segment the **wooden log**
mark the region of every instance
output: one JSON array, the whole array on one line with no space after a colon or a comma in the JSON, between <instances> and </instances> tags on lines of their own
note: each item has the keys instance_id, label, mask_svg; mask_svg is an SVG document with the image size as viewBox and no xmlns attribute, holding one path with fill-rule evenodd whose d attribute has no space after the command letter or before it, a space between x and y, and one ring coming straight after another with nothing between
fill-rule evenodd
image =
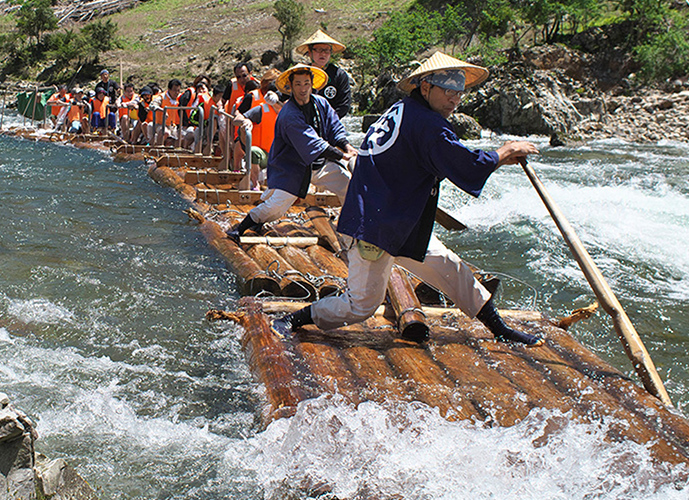
<instances>
[{"instance_id":1,"label":"wooden log","mask_svg":"<svg viewBox=\"0 0 689 500\"><path fill-rule=\"evenodd\" d=\"M349 367L356 376L364 385L361 389L362 398L368 400L384 403L392 399L400 401L408 401L412 399L409 389L399 380L395 377L395 373L385 359L384 355L379 351L363 345L356 345L342 350L342 354Z\"/></svg>"},{"instance_id":2,"label":"wooden log","mask_svg":"<svg viewBox=\"0 0 689 500\"><path fill-rule=\"evenodd\" d=\"M429 349L433 357L444 369L464 395L471 401L481 414L489 417L500 426L510 426L524 419L529 413L531 406L522 401L520 391L504 377L489 368L483 359L470 347L461 343L454 342L441 345L433 344Z\"/></svg>"},{"instance_id":3,"label":"wooden log","mask_svg":"<svg viewBox=\"0 0 689 500\"><path fill-rule=\"evenodd\" d=\"M259 293L268 293L275 296L280 295L280 286L278 280L269 276L257 265L255 261L244 252L240 246L230 239L218 224L207 219L196 217L201 222L199 230L212 247L220 253L229 265L231 271L242 280L241 292L245 295L255 295Z\"/></svg>"},{"instance_id":4,"label":"wooden log","mask_svg":"<svg viewBox=\"0 0 689 500\"><path fill-rule=\"evenodd\" d=\"M342 249L342 245L332 224L330 217L325 210L320 207L316 207L312 206L305 209L306 214L315 228L318 234L322 237L333 252L339 255L343 255Z\"/></svg>"},{"instance_id":5,"label":"wooden log","mask_svg":"<svg viewBox=\"0 0 689 500\"><path fill-rule=\"evenodd\" d=\"M328 276L323 276L321 271L313 262L309 257L304 250L291 246L283 246L277 251L292 267L304 275L309 277L310 281L317 287L319 298L340 293L345 289L345 283Z\"/></svg>"},{"instance_id":6,"label":"wooden log","mask_svg":"<svg viewBox=\"0 0 689 500\"><path fill-rule=\"evenodd\" d=\"M246 253L257 263L257 265L267 273L276 275L280 277L279 282L282 296L299 298L300 300L309 301L315 300L317 296L315 287L309 282L307 278L294 269L276 250L269 246L264 244L259 244L251 246Z\"/></svg>"},{"instance_id":7,"label":"wooden log","mask_svg":"<svg viewBox=\"0 0 689 500\"><path fill-rule=\"evenodd\" d=\"M196 190L191 186L185 183L179 175L169 167L157 167L156 164L152 164L148 170L148 174L152 179L161 184L172 188L179 192L186 200L191 201L196 200Z\"/></svg>"},{"instance_id":8,"label":"wooden log","mask_svg":"<svg viewBox=\"0 0 689 500\"><path fill-rule=\"evenodd\" d=\"M658 429L650 426L636 414L628 410L598 383L586 376L578 365L562 358L557 349L553 348L554 341L550 338L545 348L516 354L524 359L537 369L563 393L571 397L588 420L606 420L609 424L608 436L614 441L629 439L640 444L649 445L657 459L672 463L685 463L689 457L686 449L680 450L658 434ZM605 417L614 417L613 421Z\"/></svg>"},{"instance_id":9,"label":"wooden log","mask_svg":"<svg viewBox=\"0 0 689 500\"><path fill-rule=\"evenodd\" d=\"M332 394L341 394L350 402L356 404L362 401L360 390L361 384L349 369L347 365L333 346L323 343L303 341L296 344L295 349L297 353L301 355L315 382L322 392Z\"/></svg>"},{"instance_id":10,"label":"wooden log","mask_svg":"<svg viewBox=\"0 0 689 500\"><path fill-rule=\"evenodd\" d=\"M399 341L396 345L385 352L386 358L397 374L404 380L412 384L416 399L440 410L441 415L450 420L461 420L481 417L468 399L462 398L458 395L452 382L441 368L431 360L427 352L418 346L413 346L405 341Z\"/></svg>"},{"instance_id":11,"label":"wooden log","mask_svg":"<svg viewBox=\"0 0 689 500\"><path fill-rule=\"evenodd\" d=\"M289 349L289 344L282 341L271 332L269 318L261 312L260 304L256 301L245 298L240 301L240 306L245 313L241 318L241 325L245 328L245 333L242 338L242 344L252 369L259 380L265 386L267 398L269 405L264 411L264 422L267 424L274 419L294 415L298 403L315 395L305 390L305 386L293 383L298 377L298 371L292 361L294 355Z\"/></svg>"},{"instance_id":12,"label":"wooden log","mask_svg":"<svg viewBox=\"0 0 689 500\"><path fill-rule=\"evenodd\" d=\"M230 184L231 185L235 185L242 180L245 174L239 172L229 171L205 170L187 170L185 176L185 182L189 184L194 185L202 183L214 186Z\"/></svg>"},{"instance_id":13,"label":"wooden log","mask_svg":"<svg viewBox=\"0 0 689 500\"><path fill-rule=\"evenodd\" d=\"M325 272L332 276L335 276L341 278L347 278L348 274L348 270L346 265L342 260L337 258L329 251L320 245L315 245L306 248L306 252L315 264Z\"/></svg>"},{"instance_id":14,"label":"wooden log","mask_svg":"<svg viewBox=\"0 0 689 500\"><path fill-rule=\"evenodd\" d=\"M210 189L197 189L197 200L212 204L221 204L244 205L248 204L255 205L259 203L262 193L257 191L243 190L244 191L208 188Z\"/></svg>"},{"instance_id":15,"label":"wooden log","mask_svg":"<svg viewBox=\"0 0 689 500\"><path fill-rule=\"evenodd\" d=\"M425 341L428 337L429 333L429 329L426 324L425 315L419 301L414 292L410 279L404 270L398 266L393 265L387 286L387 290L389 298L396 315L398 328L402 337L408 340L419 342Z\"/></svg>"},{"instance_id":16,"label":"wooden log","mask_svg":"<svg viewBox=\"0 0 689 500\"><path fill-rule=\"evenodd\" d=\"M311 246L318 243L318 237L293 237L287 236L283 237L269 236L240 236L240 244L256 245L254 244L264 244L270 246L281 246L290 245L296 247L302 247Z\"/></svg>"},{"instance_id":17,"label":"wooden log","mask_svg":"<svg viewBox=\"0 0 689 500\"><path fill-rule=\"evenodd\" d=\"M587 349L564 331L543 320L538 326L547 333L548 338L555 341L550 345L565 359L570 360L581 367L581 371L596 382L625 408L633 412L646 422L646 425L654 429L669 442L685 454L689 455L689 424L686 419L670 410L658 399L636 384L616 369Z\"/></svg>"}]
</instances>

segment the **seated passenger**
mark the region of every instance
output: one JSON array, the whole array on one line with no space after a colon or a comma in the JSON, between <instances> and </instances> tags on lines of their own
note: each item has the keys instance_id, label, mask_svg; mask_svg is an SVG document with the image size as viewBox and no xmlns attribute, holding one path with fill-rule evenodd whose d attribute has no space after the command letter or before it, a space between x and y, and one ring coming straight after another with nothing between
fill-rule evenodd
<instances>
[{"instance_id":1,"label":"seated passenger","mask_svg":"<svg viewBox=\"0 0 689 500\"><path fill-rule=\"evenodd\" d=\"M151 144L153 137L153 126L152 128L153 113L150 109L153 95L153 91L149 86L144 86L140 92L140 98L138 104L137 114L138 118L137 122L132 132L131 139L131 144Z\"/></svg>"},{"instance_id":2,"label":"seated passenger","mask_svg":"<svg viewBox=\"0 0 689 500\"><path fill-rule=\"evenodd\" d=\"M60 85L57 92L52 95L48 100L48 104L50 107L50 117L55 130L57 130L64 124L71 97L67 90L67 85Z\"/></svg>"},{"instance_id":3,"label":"seated passenger","mask_svg":"<svg viewBox=\"0 0 689 500\"><path fill-rule=\"evenodd\" d=\"M88 134L90 131L88 116L88 104L84 99L84 93L82 89L77 87L71 91L73 98L68 109L67 117L67 121L69 124L69 128L68 132L74 134Z\"/></svg>"},{"instance_id":4,"label":"seated passenger","mask_svg":"<svg viewBox=\"0 0 689 500\"><path fill-rule=\"evenodd\" d=\"M154 143L168 146L172 146L179 136L180 115L178 109L173 109L178 107L179 103L178 99L181 91L181 82L177 79L173 79L168 82L168 90L163 94L155 97L151 105L155 110L155 118ZM163 116L165 113L165 122L163 125Z\"/></svg>"},{"instance_id":5,"label":"seated passenger","mask_svg":"<svg viewBox=\"0 0 689 500\"><path fill-rule=\"evenodd\" d=\"M241 155L245 157L246 145L246 131L251 129L251 171L249 176L240 183L240 189L260 190L259 179L261 173L267 166L268 154L272 145L275 133L275 123L278 115L283 105L275 92L269 91L264 97L253 107L244 113L237 112L235 122L238 132L237 144L241 146ZM250 124L245 122L249 120Z\"/></svg>"},{"instance_id":6,"label":"seated passenger","mask_svg":"<svg viewBox=\"0 0 689 500\"><path fill-rule=\"evenodd\" d=\"M101 86L96 86L96 95L91 101L92 114L91 119L91 127L94 129L104 129L107 127L112 131L114 131L116 126L116 114L109 109L109 97L107 97L105 88Z\"/></svg>"},{"instance_id":7,"label":"seated passenger","mask_svg":"<svg viewBox=\"0 0 689 500\"><path fill-rule=\"evenodd\" d=\"M132 129L135 127L138 120L138 115L139 97L135 92L133 83L126 83L124 86L124 92L122 96L118 98L116 102L118 110L120 130L122 138L126 141L130 142Z\"/></svg>"}]
</instances>

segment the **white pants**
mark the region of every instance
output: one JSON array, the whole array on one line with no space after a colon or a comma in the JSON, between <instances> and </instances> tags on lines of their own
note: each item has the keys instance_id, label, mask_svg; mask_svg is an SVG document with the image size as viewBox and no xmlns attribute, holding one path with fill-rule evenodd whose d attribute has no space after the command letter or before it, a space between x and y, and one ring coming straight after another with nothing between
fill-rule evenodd
<instances>
[{"instance_id":1,"label":"white pants","mask_svg":"<svg viewBox=\"0 0 689 500\"><path fill-rule=\"evenodd\" d=\"M389 277L394 263L407 269L426 282L441 290L466 314L473 319L492 295L474 278L472 270L455 254L444 246L436 237L432 235L424 262L420 262L404 257L395 258L386 252L376 261L365 260L361 255L355 243L348 251L349 266L348 287L343 295L321 299L311 305L313 322L320 328L326 330L353 323L357 323L369 318L384 301Z\"/></svg>"},{"instance_id":2,"label":"white pants","mask_svg":"<svg viewBox=\"0 0 689 500\"><path fill-rule=\"evenodd\" d=\"M278 189L267 189L260 198L264 201L248 213L256 224L271 222L278 219L284 215L294 203L297 199L297 197L285 191ZM337 163L331 162L327 162L322 168L316 171L312 172L311 184L328 190L337 195L341 203L343 203L351 176L350 172Z\"/></svg>"}]
</instances>

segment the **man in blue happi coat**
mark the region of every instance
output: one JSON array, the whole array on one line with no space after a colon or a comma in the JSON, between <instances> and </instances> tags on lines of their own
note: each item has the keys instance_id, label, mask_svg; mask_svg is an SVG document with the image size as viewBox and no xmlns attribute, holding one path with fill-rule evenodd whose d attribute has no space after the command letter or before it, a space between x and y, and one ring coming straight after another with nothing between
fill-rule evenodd
<instances>
[{"instance_id":1,"label":"man in blue happi coat","mask_svg":"<svg viewBox=\"0 0 689 500\"><path fill-rule=\"evenodd\" d=\"M252 209L235 230L227 234L235 240L250 228L257 229L264 223L276 220L283 216L297 199L305 197L311 184L335 193L343 203L351 175L343 163L357 156L357 151L348 142L345 129L334 110L323 96L312 95L312 91L325 85L328 79L326 73L319 68L298 64L280 75L275 84L282 93L291 93L290 98L281 109L275 124L275 136L268 156L267 167L267 190L262 196L263 203Z\"/></svg>"},{"instance_id":2,"label":"man in blue happi coat","mask_svg":"<svg viewBox=\"0 0 689 500\"><path fill-rule=\"evenodd\" d=\"M437 52L400 83L398 87L411 94L392 106L368 131L362 145L339 220L338 231L353 238L353 243L348 252L349 269L348 288L341 296L324 298L303 309L271 322L277 335L288 336L296 327L312 323L325 330L361 321L371 316L384 299L392 265L398 264L445 293L465 314L484 323L498 340L519 342L531 346L540 345L544 339L511 328L504 323L493 303L490 292L475 278L470 267L431 234L438 202L440 181L446 178L471 195L478 196L491 173L503 164L513 164L538 151L531 142L509 142L495 151L470 150L461 144L447 119L456 107L465 88L482 83L488 76L487 70ZM428 338L428 328L423 325L402 333L409 340L422 342Z\"/></svg>"}]
</instances>

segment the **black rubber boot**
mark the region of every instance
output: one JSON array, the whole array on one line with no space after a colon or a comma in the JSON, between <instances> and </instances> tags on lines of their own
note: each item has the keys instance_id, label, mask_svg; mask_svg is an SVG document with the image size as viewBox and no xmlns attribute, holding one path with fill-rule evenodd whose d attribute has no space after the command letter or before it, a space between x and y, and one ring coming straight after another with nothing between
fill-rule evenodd
<instances>
[{"instance_id":1,"label":"black rubber boot","mask_svg":"<svg viewBox=\"0 0 689 500\"><path fill-rule=\"evenodd\" d=\"M237 242L239 242L239 238L244 234L244 232L250 229L257 231L262 227L262 223L257 223L252 219L250 214L247 214L245 218L239 224L236 229L226 232L227 236Z\"/></svg>"},{"instance_id":2,"label":"black rubber boot","mask_svg":"<svg viewBox=\"0 0 689 500\"><path fill-rule=\"evenodd\" d=\"M477 315L476 318L484 324L494 335L496 340L501 341L510 341L522 343L528 346L533 347L543 344L544 340L542 337L525 333L511 328L504 323L492 301L490 299L482 308Z\"/></svg>"},{"instance_id":3,"label":"black rubber boot","mask_svg":"<svg viewBox=\"0 0 689 500\"><path fill-rule=\"evenodd\" d=\"M271 322L271 329L276 336L284 339L288 339L292 337L292 332L301 326L314 323L311 314L311 306L307 306L307 307L286 315Z\"/></svg>"}]
</instances>

